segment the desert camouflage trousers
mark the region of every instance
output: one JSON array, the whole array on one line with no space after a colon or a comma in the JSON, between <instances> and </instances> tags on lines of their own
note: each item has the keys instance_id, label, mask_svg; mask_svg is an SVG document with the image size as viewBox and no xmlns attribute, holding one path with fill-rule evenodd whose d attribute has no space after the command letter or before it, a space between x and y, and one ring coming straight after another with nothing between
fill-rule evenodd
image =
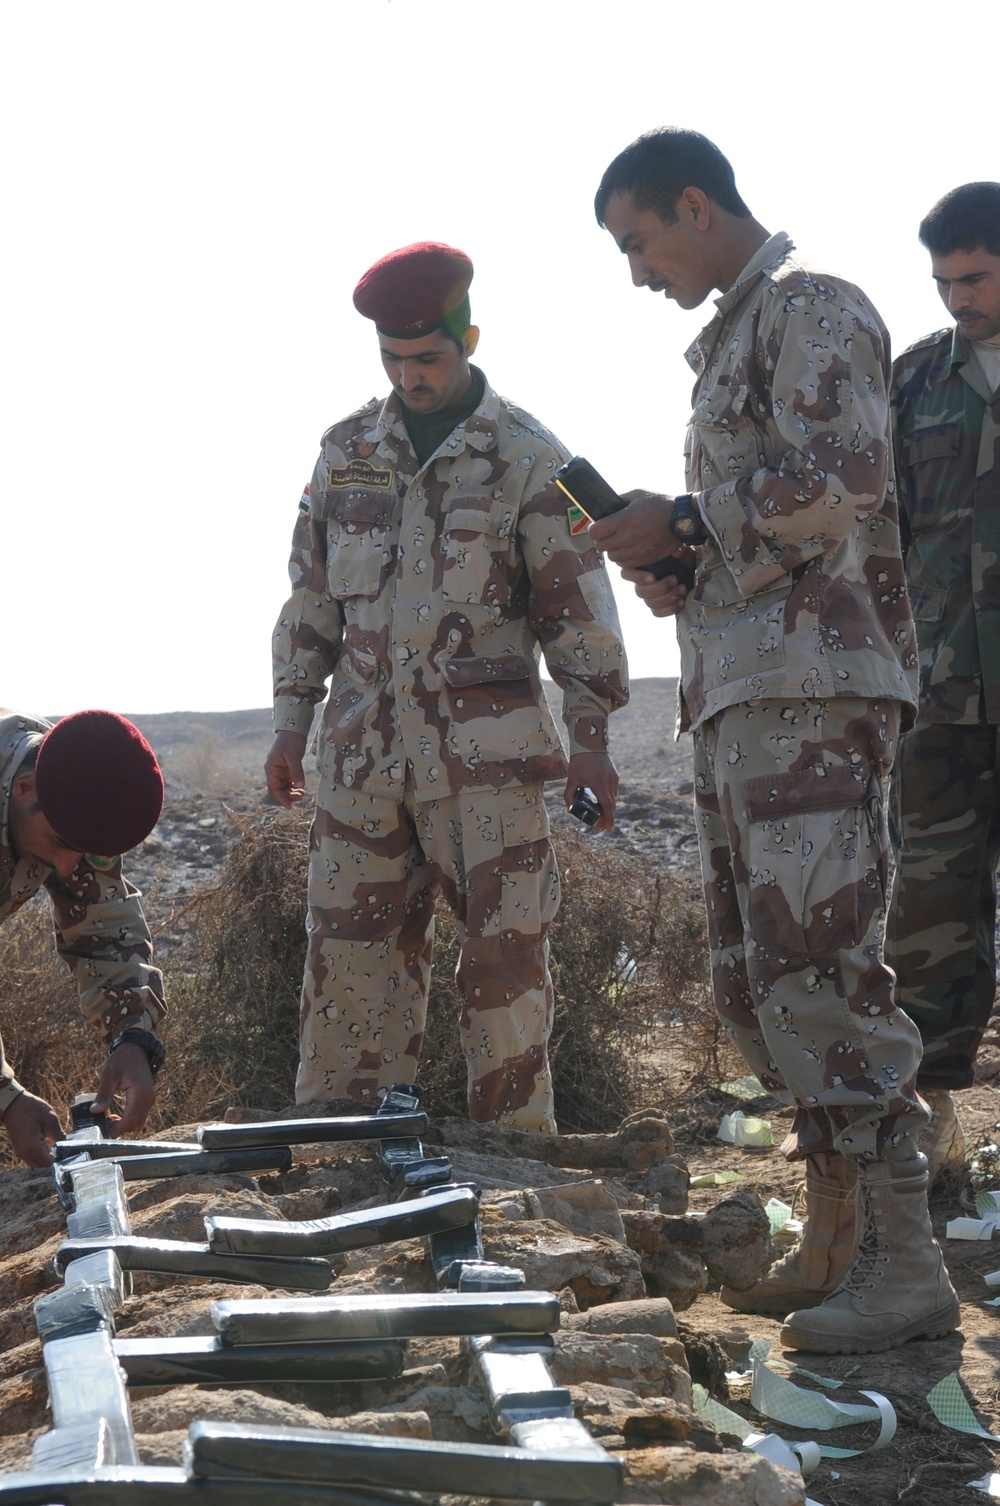
<instances>
[{"instance_id":1,"label":"desert camouflage trousers","mask_svg":"<svg viewBox=\"0 0 1000 1506\"><path fill-rule=\"evenodd\" d=\"M918 1134L929 1116L914 1092L920 1045L917 1029L893 1001L892 974L883 961L880 941L888 878L888 838L884 798L898 730L898 703L848 698L768 700L726 708L695 730L695 804L706 901L715 1005L726 1029L765 1089L798 1108L783 1150L792 1159L828 1149L862 1160L907 1153L906 1137Z\"/></svg>"},{"instance_id":2,"label":"desert camouflage trousers","mask_svg":"<svg viewBox=\"0 0 1000 1506\"><path fill-rule=\"evenodd\" d=\"M456 977L463 1000L459 1031L467 1066L469 1112L473 1120L528 1130L556 1131L547 1044L552 1022L553 999L546 934L559 906L559 877L540 784L459 794L417 803L409 790L401 802L323 782L310 839L308 945L300 1015L300 1062L296 1085L296 1102L345 1097L375 1108L376 1088L416 1080L425 1024L433 945L435 900L443 894L456 918L460 943Z\"/></svg>"},{"instance_id":3,"label":"desert camouflage trousers","mask_svg":"<svg viewBox=\"0 0 1000 1506\"><path fill-rule=\"evenodd\" d=\"M923 1058L917 1082L921 1088L963 1088L972 1085L976 1053L993 1008L996 990L997 863L1000 858L1000 728L982 722L970 725L936 724L915 730L903 737L892 779L891 826L897 866L886 931L886 956L897 975L896 998L919 1027L923 1042Z\"/></svg>"}]
</instances>

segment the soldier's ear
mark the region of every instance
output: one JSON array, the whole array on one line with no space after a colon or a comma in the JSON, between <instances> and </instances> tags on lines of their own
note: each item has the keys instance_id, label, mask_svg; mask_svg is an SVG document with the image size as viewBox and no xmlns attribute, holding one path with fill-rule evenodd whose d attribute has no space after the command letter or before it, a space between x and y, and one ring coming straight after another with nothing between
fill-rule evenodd
<instances>
[{"instance_id":1,"label":"soldier's ear","mask_svg":"<svg viewBox=\"0 0 1000 1506\"><path fill-rule=\"evenodd\" d=\"M470 326L464 338L464 346L466 355L470 357L474 354L478 344L480 336L480 330L478 326Z\"/></svg>"},{"instance_id":2,"label":"soldier's ear","mask_svg":"<svg viewBox=\"0 0 1000 1506\"><path fill-rule=\"evenodd\" d=\"M25 772L16 775L12 785L12 797L21 803L28 802L34 802L36 784L34 772Z\"/></svg>"}]
</instances>

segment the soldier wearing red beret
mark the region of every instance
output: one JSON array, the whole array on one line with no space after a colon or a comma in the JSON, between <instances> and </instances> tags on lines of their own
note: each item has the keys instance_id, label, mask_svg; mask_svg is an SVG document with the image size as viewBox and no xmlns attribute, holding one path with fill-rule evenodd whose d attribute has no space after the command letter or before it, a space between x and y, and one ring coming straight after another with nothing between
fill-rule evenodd
<instances>
[{"instance_id":1,"label":"soldier wearing red beret","mask_svg":"<svg viewBox=\"0 0 1000 1506\"><path fill-rule=\"evenodd\" d=\"M612 592L600 558L585 535L575 538L554 474L569 454L537 420L497 395L470 360L479 342L467 299L473 263L453 247L427 242L391 252L363 275L353 295L357 310L376 325L382 364L393 390L330 429L301 506L289 563L293 589L275 630L275 740L267 764L268 790L285 807L304 794L303 758L316 704L326 699L319 745L320 782L311 840L308 953L302 999L298 1100L340 1099L371 1107L380 1088L416 1077L426 1013L436 898L445 896L460 930L461 1029L473 1119L546 1132L555 1128L547 1044L553 1012L546 934L558 907L559 887L542 792L545 780L564 780L566 797L589 785L602 808L598 830L612 826L618 778L607 752L607 715L627 699L624 657ZM540 657L562 694L569 752L566 758L541 686Z\"/></svg>"},{"instance_id":2,"label":"soldier wearing red beret","mask_svg":"<svg viewBox=\"0 0 1000 1506\"><path fill-rule=\"evenodd\" d=\"M117 1094L126 1100L122 1117L110 1120L117 1134L141 1130L154 1099L153 1079L166 1054L154 1030L166 1011L161 973L151 965L152 947L138 892L122 876L121 854L142 842L158 820L163 798L163 779L153 751L134 724L111 712L88 710L60 719L55 725L35 716L0 711L0 922L15 911L44 886L53 908L58 950L78 979L84 1017L102 1032L110 1051L100 1076L94 1110L107 1109ZM51 1146L62 1130L52 1106L24 1089L6 1062L0 1040L0 1114L16 1154L31 1166L50 1162Z\"/></svg>"}]
</instances>

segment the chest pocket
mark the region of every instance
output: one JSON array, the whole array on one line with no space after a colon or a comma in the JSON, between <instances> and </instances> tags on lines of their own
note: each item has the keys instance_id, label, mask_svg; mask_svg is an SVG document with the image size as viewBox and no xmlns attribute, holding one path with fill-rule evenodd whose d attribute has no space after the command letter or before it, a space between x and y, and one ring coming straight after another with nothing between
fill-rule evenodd
<instances>
[{"instance_id":1,"label":"chest pocket","mask_svg":"<svg viewBox=\"0 0 1000 1506\"><path fill-rule=\"evenodd\" d=\"M329 490L326 495L326 510L329 523L327 582L331 594L338 599L362 598L373 599L379 595L391 565L391 531L393 497L357 489L344 490Z\"/></svg>"},{"instance_id":2,"label":"chest pocket","mask_svg":"<svg viewBox=\"0 0 1000 1506\"><path fill-rule=\"evenodd\" d=\"M498 501L488 506L471 504L471 499L459 499L447 510L443 525L443 561L442 594L445 600L464 604L477 603L489 606L509 604L511 594L511 570L509 565L516 511L508 502Z\"/></svg>"},{"instance_id":3,"label":"chest pocket","mask_svg":"<svg viewBox=\"0 0 1000 1506\"><path fill-rule=\"evenodd\" d=\"M917 430L906 435L903 442L903 461L906 466L916 466L932 460L953 458L959 454L961 438L961 423L954 422L944 425L939 425Z\"/></svg>"},{"instance_id":4,"label":"chest pocket","mask_svg":"<svg viewBox=\"0 0 1000 1506\"><path fill-rule=\"evenodd\" d=\"M745 384L715 386L697 406L692 416L685 447L689 469L689 484L693 490L701 490L751 474L764 465L773 464L767 453L764 430L755 409L755 400Z\"/></svg>"}]
</instances>

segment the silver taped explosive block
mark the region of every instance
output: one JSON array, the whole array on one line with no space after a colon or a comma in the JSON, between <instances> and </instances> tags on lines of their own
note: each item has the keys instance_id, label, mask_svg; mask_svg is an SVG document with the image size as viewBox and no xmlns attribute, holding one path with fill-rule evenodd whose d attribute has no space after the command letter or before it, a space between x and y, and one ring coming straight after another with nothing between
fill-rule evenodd
<instances>
[{"instance_id":1,"label":"silver taped explosive block","mask_svg":"<svg viewBox=\"0 0 1000 1506\"><path fill-rule=\"evenodd\" d=\"M69 1470L82 1472L109 1464L109 1437L107 1421L103 1417L70 1426L56 1428L40 1436L32 1447L32 1469L46 1471Z\"/></svg>"},{"instance_id":2,"label":"silver taped explosive block","mask_svg":"<svg viewBox=\"0 0 1000 1506\"><path fill-rule=\"evenodd\" d=\"M88 1471L34 1471L0 1476L0 1506L50 1506L54 1501L66 1506L188 1506L195 1501L217 1506L391 1506L420 1501L417 1496L407 1493L248 1478L218 1479L193 1481L185 1469L150 1466L94 1468Z\"/></svg>"},{"instance_id":3,"label":"silver taped explosive block","mask_svg":"<svg viewBox=\"0 0 1000 1506\"><path fill-rule=\"evenodd\" d=\"M56 1166L56 1180L71 1181L79 1203L78 1185L82 1174L112 1166L119 1168L124 1182L190 1175L221 1175L229 1173L251 1173L257 1171L287 1171L293 1162L289 1146L277 1146L205 1151L197 1147L180 1152L135 1155L131 1154L115 1159L107 1158L82 1166L75 1160Z\"/></svg>"},{"instance_id":4,"label":"silver taped explosive block","mask_svg":"<svg viewBox=\"0 0 1000 1506\"><path fill-rule=\"evenodd\" d=\"M50 1340L43 1349L54 1427L67 1428L104 1419L107 1424L107 1461L116 1464L134 1464L138 1461L124 1376L116 1360L109 1335L104 1331L74 1337Z\"/></svg>"},{"instance_id":5,"label":"silver taped explosive block","mask_svg":"<svg viewBox=\"0 0 1000 1506\"><path fill-rule=\"evenodd\" d=\"M446 1188L402 1204L385 1205L314 1221L280 1222L219 1217L208 1217L205 1222L209 1245L216 1251L264 1254L327 1254L426 1235L472 1223L477 1216L478 1198L468 1187Z\"/></svg>"},{"instance_id":6,"label":"silver taped explosive block","mask_svg":"<svg viewBox=\"0 0 1000 1506\"><path fill-rule=\"evenodd\" d=\"M69 1286L65 1286L36 1300L34 1307L36 1326L43 1342L102 1330L113 1336L115 1328L113 1313L114 1303L114 1291L110 1286L79 1283Z\"/></svg>"},{"instance_id":7,"label":"silver taped explosive block","mask_svg":"<svg viewBox=\"0 0 1000 1506\"><path fill-rule=\"evenodd\" d=\"M198 1131L198 1142L207 1150L241 1146L261 1146L391 1139L402 1134L418 1135L428 1128L428 1116L420 1111L405 1115L393 1116L389 1122L376 1115L367 1115L274 1121L251 1124L212 1124L201 1126Z\"/></svg>"},{"instance_id":8,"label":"silver taped explosive block","mask_svg":"<svg viewBox=\"0 0 1000 1506\"><path fill-rule=\"evenodd\" d=\"M422 1493L481 1494L486 1480L491 1496L528 1501L614 1503L625 1473L621 1464L588 1439L584 1447L547 1452L474 1444L457 1444L371 1435L261 1427L245 1428L224 1423L200 1421L191 1426L185 1456L193 1474L205 1478L264 1475L316 1482L333 1479L345 1484L408 1490L417 1482Z\"/></svg>"},{"instance_id":9,"label":"silver taped explosive block","mask_svg":"<svg viewBox=\"0 0 1000 1506\"><path fill-rule=\"evenodd\" d=\"M349 1295L312 1299L225 1299L211 1303L212 1322L223 1343L232 1346L281 1341L294 1342L498 1334L549 1334L558 1329L561 1315L558 1298L549 1292L526 1292L517 1294L481 1294Z\"/></svg>"},{"instance_id":10,"label":"silver taped explosive block","mask_svg":"<svg viewBox=\"0 0 1000 1506\"><path fill-rule=\"evenodd\" d=\"M96 1137L83 1143L75 1136L57 1141L53 1148L55 1162L64 1163L71 1160L78 1160L82 1163L87 1159L94 1161L101 1159L121 1160L130 1156L174 1152L197 1152L200 1148L197 1142L149 1141L121 1139L106 1139L98 1133Z\"/></svg>"},{"instance_id":11,"label":"silver taped explosive block","mask_svg":"<svg viewBox=\"0 0 1000 1506\"><path fill-rule=\"evenodd\" d=\"M64 1274L74 1261L102 1250L111 1250L123 1270L152 1272L214 1280L249 1282L286 1289L327 1290L334 1275L330 1262L316 1257L290 1258L235 1255L214 1250L206 1243L163 1240L126 1234L106 1237L70 1239L59 1244L55 1256L55 1267L58 1274Z\"/></svg>"},{"instance_id":12,"label":"silver taped explosive block","mask_svg":"<svg viewBox=\"0 0 1000 1506\"><path fill-rule=\"evenodd\" d=\"M131 1277L123 1271L114 1251L104 1244L93 1247L92 1253L84 1254L73 1260L60 1273L58 1261L54 1263L57 1274L62 1274L65 1287L82 1284L106 1287L109 1291L113 1309L121 1308L127 1296L131 1295Z\"/></svg>"},{"instance_id":13,"label":"silver taped explosive block","mask_svg":"<svg viewBox=\"0 0 1000 1506\"><path fill-rule=\"evenodd\" d=\"M544 1360L553 1353L552 1339L500 1337L470 1340L469 1345L473 1360L472 1376L478 1382L495 1432L501 1435L518 1423L545 1417L571 1419L574 1415L570 1391L554 1383Z\"/></svg>"},{"instance_id":14,"label":"silver taped explosive block","mask_svg":"<svg viewBox=\"0 0 1000 1506\"><path fill-rule=\"evenodd\" d=\"M387 1340L364 1343L301 1343L261 1344L231 1348L213 1336L187 1336L176 1338L117 1339L113 1351L131 1386L170 1386L186 1384L257 1385L286 1382L313 1383L368 1382L393 1379L401 1375L406 1357L403 1342Z\"/></svg>"}]
</instances>

